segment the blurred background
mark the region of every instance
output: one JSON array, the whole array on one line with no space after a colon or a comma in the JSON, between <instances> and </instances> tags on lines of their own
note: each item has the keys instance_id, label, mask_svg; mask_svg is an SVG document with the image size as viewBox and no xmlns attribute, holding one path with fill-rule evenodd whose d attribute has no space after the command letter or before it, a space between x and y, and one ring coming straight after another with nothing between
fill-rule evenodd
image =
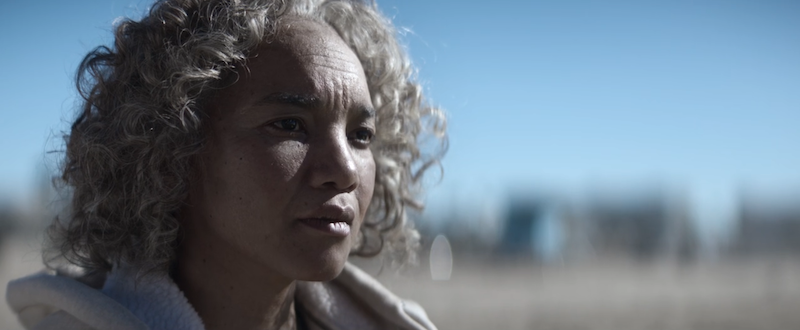
<instances>
[{"instance_id":1,"label":"blurred background","mask_svg":"<svg viewBox=\"0 0 800 330\"><path fill-rule=\"evenodd\" d=\"M635 1L526 1L384 0L377 3L396 24L432 103L444 109L449 117L450 149L442 164L445 174L428 177L427 211L414 216L424 242L418 265L397 273L384 270L376 260L354 260L400 295L420 302L440 329L800 329L800 90L800 2L726 0L645 2ZM151 1L66 1L0 1L0 100L5 119L0 122L0 290L4 297L6 281L41 269L40 247L43 230L65 199L50 187L63 146L62 135L72 120L77 99L72 80L82 56L97 45L111 43L111 28L118 16L141 17ZM0 329L21 329L3 300L0 304Z\"/></svg>"}]
</instances>

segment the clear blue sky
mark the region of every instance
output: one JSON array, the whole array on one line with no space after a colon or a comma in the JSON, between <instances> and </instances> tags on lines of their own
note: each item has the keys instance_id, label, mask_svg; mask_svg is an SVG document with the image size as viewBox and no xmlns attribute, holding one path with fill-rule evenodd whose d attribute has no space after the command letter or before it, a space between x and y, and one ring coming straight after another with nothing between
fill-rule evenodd
<instances>
[{"instance_id":1,"label":"clear blue sky","mask_svg":"<svg viewBox=\"0 0 800 330\"><path fill-rule=\"evenodd\" d=\"M400 26L429 95L450 116L451 149L445 161L445 178L429 197L434 205L455 198L465 201L498 198L510 184L579 190L591 185L635 186L643 182L668 184L684 189L703 214L730 207L740 186L756 186L768 190L796 190L800 182L800 2L715 0L701 1L447 1L397 0L379 2L380 8ZM0 59L4 65L0 82L0 104L6 117L0 130L0 196L18 198L30 191L45 151L58 146L58 135L72 116L75 99L72 78L83 53L101 43L109 43L112 22L119 16L139 16L150 1L43 1L5 1L0 4Z\"/></svg>"}]
</instances>

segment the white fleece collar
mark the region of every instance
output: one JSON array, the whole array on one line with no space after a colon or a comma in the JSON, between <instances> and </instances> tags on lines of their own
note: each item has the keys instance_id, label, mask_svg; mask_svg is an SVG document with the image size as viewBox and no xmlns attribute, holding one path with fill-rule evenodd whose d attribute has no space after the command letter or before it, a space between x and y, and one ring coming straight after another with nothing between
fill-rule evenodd
<instances>
[{"instance_id":1,"label":"white fleece collar","mask_svg":"<svg viewBox=\"0 0 800 330\"><path fill-rule=\"evenodd\" d=\"M190 304L184 294L167 274L149 274L138 281L135 281L137 274L135 270L128 267L116 267L108 276L102 289L103 293L128 309L141 320L145 322L150 329L203 330L204 326L200 317Z\"/></svg>"},{"instance_id":2,"label":"white fleece collar","mask_svg":"<svg viewBox=\"0 0 800 330\"><path fill-rule=\"evenodd\" d=\"M101 292L69 277L40 273L10 282L6 294L7 301L27 328L46 329L84 329L88 327L103 329L157 330L161 329L198 330L205 329L202 321L178 287L167 274L146 276L137 282L135 270L115 268L107 277ZM413 302L401 299L390 292L374 279L353 265L346 264L342 274L332 282L298 282L295 298L295 306L305 325L311 330L380 329L436 330L420 306Z\"/></svg>"}]
</instances>

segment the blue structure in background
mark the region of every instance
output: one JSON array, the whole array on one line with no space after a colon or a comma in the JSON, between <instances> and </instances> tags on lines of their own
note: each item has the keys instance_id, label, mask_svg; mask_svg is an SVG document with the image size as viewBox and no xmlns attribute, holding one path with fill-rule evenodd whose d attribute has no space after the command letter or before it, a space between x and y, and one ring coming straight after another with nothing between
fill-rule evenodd
<instances>
[{"instance_id":1,"label":"blue structure in background","mask_svg":"<svg viewBox=\"0 0 800 330\"><path fill-rule=\"evenodd\" d=\"M515 256L531 256L537 260L548 261L560 254L562 246L562 224L554 204L542 199L531 198L527 199L518 198L512 200L509 204L507 213L504 219L504 225L498 250L501 254Z\"/></svg>"}]
</instances>

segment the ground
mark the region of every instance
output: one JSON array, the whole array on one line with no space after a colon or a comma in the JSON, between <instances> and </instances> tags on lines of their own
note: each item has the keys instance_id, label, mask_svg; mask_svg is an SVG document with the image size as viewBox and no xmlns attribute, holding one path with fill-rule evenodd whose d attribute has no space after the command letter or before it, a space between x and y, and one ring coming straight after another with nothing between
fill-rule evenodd
<instances>
[{"instance_id":1,"label":"ground","mask_svg":"<svg viewBox=\"0 0 800 330\"><path fill-rule=\"evenodd\" d=\"M462 257L460 261L456 258L451 279L447 281L432 281L422 272L402 276L379 275L380 279L397 294L421 303L439 329L750 329L800 329L800 259L778 258L744 259L686 264L666 262L645 263L620 260L586 263L575 265L539 266L521 261L479 262Z\"/></svg>"},{"instance_id":2,"label":"ground","mask_svg":"<svg viewBox=\"0 0 800 330\"><path fill-rule=\"evenodd\" d=\"M419 302L440 329L676 329L800 329L800 258L758 258L684 264L668 262L644 263L619 260L595 261L572 265L539 266L520 260L482 261L458 255L454 261L452 277L446 281L432 281L424 265L416 270L397 275L386 272L378 274L378 268L368 262L359 262L367 271L374 274L398 295ZM0 280L4 282L41 269L38 239L16 236L4 240L0 252ZM0 305L0 329L23 329L3 301ZM5 297L5 288L3 284L0 293Z\"/></svg>"}]
</instances>

